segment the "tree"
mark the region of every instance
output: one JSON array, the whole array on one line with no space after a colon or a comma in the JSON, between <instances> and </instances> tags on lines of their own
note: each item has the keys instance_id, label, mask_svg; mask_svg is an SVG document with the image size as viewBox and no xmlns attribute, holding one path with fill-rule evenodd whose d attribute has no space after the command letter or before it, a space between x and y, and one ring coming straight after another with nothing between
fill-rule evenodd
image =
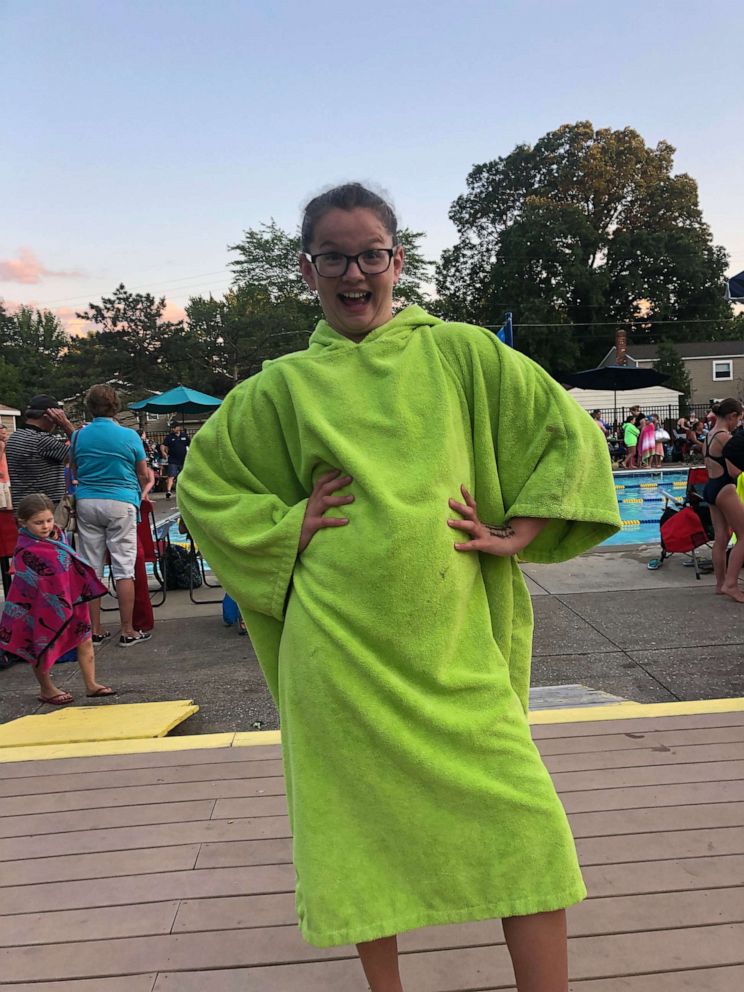
<instances>
[{"instance_id":1,"label":"tree","mask_svg":"<svg viewBox=\"0 0 744 992\"><path fill-rule=\"evenodd\" d=\"M110 359L108 351L102 342L100 334L92 333L85 336L74 336L69 339L67 348L61 360L56 379L56 396L66 401L66 407L79 417L84 416L84 395L93 383L109 381Z\"/></svg>"},{"instance_id":2,"label":"tree","mask_svg":"<svg viewBox=\"0 0 744 992\"><path fill-rule=\"evenodd\" d=\"M403 228L398 231L398 240L404 250L404 266L402 274L394 292L394 301L398 308L413 304L426 307L431 303L430 294L427 288L432 279L434 263L424 257L420 242L424 236L424 232L415 232L407 228Z\"/></svg>"},{"instance_id":3,"label":"tree","mask_svg":"<svg viewBox=\"0 0 744 992\"><path fill-rule=\"evenodd\" d=\"M215 392L223 394L240 380L259 371L264 361L306 347L309 334L317 321L316 304L286 296L273 302L269 291L263 286L243 283L231 290L221 299L193 297L187 306L188 332L193 338L201 367L211 375Z\"/></svg>"},{"instance_id":4,"label":"tree","mask_svg":"<svg viewBox=\"0 0 744 992\"><path fill-rule=\"evenodd\" d=\"M0 388L4 402L14 403L22 409L30 396L43 392L53 393L58 391L59 374L62 360L69 343L69 338L57 316L48 311L21 305L16 312L10 314L0 302L0 347L3 366L0 370Z\"/></svg>"},{"instance_id":5,"label":"tree","mask_svg":"<svg viewBox=\"0 0 744 992\"><path fill-rule=\"evenodd\" d=\"M727 255L715 244L698 206L697 185L687 174L672 175L674 149L664 140L651 149L633 128L595 130L590 122L579 122L548 133L533 146L520 145L507 156L474 166L467 178L467 192L454 201L449 214L458 231L459 241L443 254L436 275L441 308L448 317L490 324L500 322L503 310L515 311L519 346L556 374L574 367L577 355L582 363L597 358L582 347L583 340L599 342L596 325L637 319L687 321L703 318L726 320L732 315L721 294ZM685 328L685 337L704 335L706 325L689 323ZM574 325L580 337L567 330L545 334L548 325ZM523 324L544 324L543 334L530 328L518 329ZM600 335L606 352L612 331Z\"/></svg>"},{"instance_id":6,"label":"tree","mask_svg":"<svg viewBox=\"0 0 744 992\"><path fill-rule=\"evenodd\" d=\"M686 408L689 403L692 389L690 376L679 352L672 342L662 341L657 348L657 358L654 366L658 372L669 375L669 379L664 385L671 389L677 390L683 394L683 403Z\"/></svg>"},{"instance_id":7,"label":"tree","mask_svg":"<svg viewBox=\"0 0 744 992\"><path fill-rule=\"evenodd\" d=\"M299 235L294 236L279 227L273 219L267 224L262 224L257 228L249 228L244 232L242 240L234 245L228 246L228 250L237 254L238 258L229 263L234 273L233 286L249 285L262 288L268 293L270 302L278 302L284 299L312 302L314 298L301 276L298 263L298 257L302 249Z\"/></svg>"},{"instance_id":8,"label":"tree","mask_svg":"<svg viewBox=\"0 0 744 992\"><path fill-rule=\"evenodd\" d=\"M94 333L95 345L101 348L101 374L105 380L116 380L137 392L147 388L155 389L173 386L173 372L163 360L163 345L166 338L183 331L183 321L172 322L161 320L166 304L165 296L157 299L150 294L141 294L128 291L123 283L115 289L112 297L103 297L100 304L89 303L89 309L76 315L98 326L100 330Z\"/></svg>"},{"instance_id":9,"label":"tree","mask_svg":"<svg viewBox=\"0 0 744 992\"><path fill-rule=\"evenodd\" d=\"M0 404L23 410L23 406L27 401L30 395L23 389L17 368L0 356Z\"/></svg>"}]
</instances>

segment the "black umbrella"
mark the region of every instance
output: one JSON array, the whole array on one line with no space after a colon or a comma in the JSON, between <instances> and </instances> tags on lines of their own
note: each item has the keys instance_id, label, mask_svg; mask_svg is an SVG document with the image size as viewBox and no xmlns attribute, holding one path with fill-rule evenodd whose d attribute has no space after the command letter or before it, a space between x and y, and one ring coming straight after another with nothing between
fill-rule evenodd
<instances>
[{"instance_id":1,"label":"black umbrella","mask_svg":"<svg viewBox=\"0 0 744 992\"><path fill-rule=\"evenodd\" d=\"M643 368L632 366L610 365L574 373L561 378L565 384L584 389L612 389L615 394L614 400L615 420L617 419L617 407L616 394L618 390L633 390L662 384L669 379L669 375L657 371L651 368Z\"/></svg>"},{"instance_id":2,"label":"black umbrella","mask_svg":"<svg viewBox=\"0 0 744 992\"><path fill-rule=\"evenodd\" d=\"M729 279L727 283L725 296L728 301L744 303L744 271L743 271Z\"/></svg>"}]
</instances>

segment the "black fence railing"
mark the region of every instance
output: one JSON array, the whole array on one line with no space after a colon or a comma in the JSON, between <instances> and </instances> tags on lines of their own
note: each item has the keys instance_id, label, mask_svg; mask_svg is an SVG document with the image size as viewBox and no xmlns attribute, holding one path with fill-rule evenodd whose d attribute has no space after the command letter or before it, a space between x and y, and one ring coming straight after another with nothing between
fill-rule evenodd
<instances>
[{"instance_id":1,"label":"black fence railing","mask_svg":"<svg viewBox=\"0 0 744 992\"><path fill-rule=\"evenodd\" d=\"M689 421L704 420L710 408L709 404L686 404L681 411L678 403L659 405L650 405L640 404L642 413L647 416L656 415L669 431L682 415ZM619 406L615 408L601 408L601 418L608 427L619 426L629 416L630 406Z\"/></svg>"}]
</instances>

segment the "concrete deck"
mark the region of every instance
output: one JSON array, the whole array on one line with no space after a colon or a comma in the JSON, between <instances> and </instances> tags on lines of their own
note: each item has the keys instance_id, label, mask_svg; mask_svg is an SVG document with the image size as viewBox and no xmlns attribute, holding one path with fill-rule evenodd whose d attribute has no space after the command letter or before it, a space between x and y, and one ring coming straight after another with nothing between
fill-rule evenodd
<instances>
[{"instance_id":1,"label":"concrete deck","mask_svg":"<svg viewBox=\"0 0 744 992\"><path fill-rule=\"evenodd\" d=\"M7 763L1 766L0 799L0 992L355 992L366 987L353 947L317 950L303 943L295 926L290 842L279 749L274 745ZM731 713L539 724L533 732L570 816L590 894L589 900L569 911L572 992L740 992L744 980L744 711L733 708ZM513 978L498 922L489 922L417 930L400 938L406 992L466 992L513 989Z\"/></svg>"}]
</instances>

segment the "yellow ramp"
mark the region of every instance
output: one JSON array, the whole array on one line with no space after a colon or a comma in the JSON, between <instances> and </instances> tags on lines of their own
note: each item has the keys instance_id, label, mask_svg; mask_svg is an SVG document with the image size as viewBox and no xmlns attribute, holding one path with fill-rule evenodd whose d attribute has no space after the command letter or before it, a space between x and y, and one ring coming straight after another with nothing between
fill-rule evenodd
<instances>
[{"instance_id":1,"label":"yellow ramp","mask_svg":"<svg viewBox=\"0 0 744 992\"><path fill-rule=\"evenodd\" d=\"M191 699L160 702L81 707L70 706L55 712L23 717L0 726L0 748L10 748L28 746L110 741L163 737L172 729L200 709Z\"/></svg>"}]
</instances>

